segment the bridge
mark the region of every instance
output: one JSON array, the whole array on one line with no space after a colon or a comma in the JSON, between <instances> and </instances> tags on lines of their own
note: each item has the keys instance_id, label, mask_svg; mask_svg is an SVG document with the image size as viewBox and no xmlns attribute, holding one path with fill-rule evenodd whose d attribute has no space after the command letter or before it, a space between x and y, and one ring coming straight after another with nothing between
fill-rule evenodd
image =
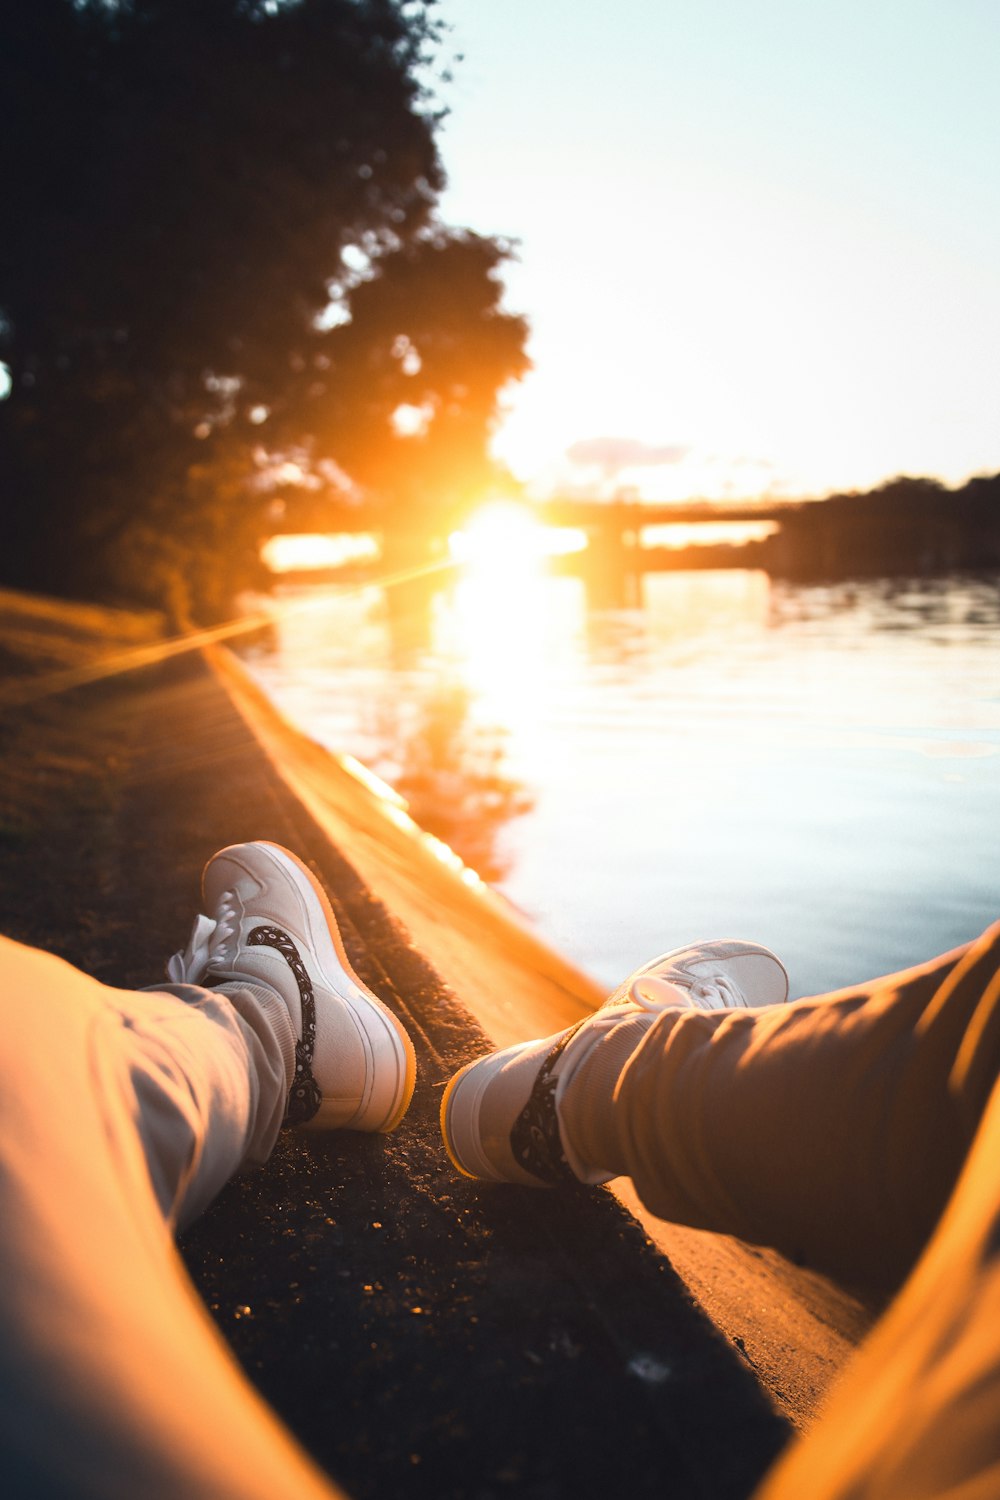
<instances>
[{"instance_id":1,"label":"bridge","mask_svg":"<svg viewBox=\"0 0 1000 1500\"><path fill-rule=\"evenodd\" d=\"M788 502L755 502L723 503L702 499L692 499L681 502L650 502L639 498L604 501L567 497L554 497L532 503L532 508L546 524L599 531L612 530L633 530L646 526L675 523L779 522L793 506Z\"/></svg>"},{"instance_id":2,"label":"bridge","mask_svg":"<svg viewBox=\"0 0 1000 1500\"><path fill-rule=\"evenodd\" d=\"M568 527L583 531L587 535L588 552L610 567L635 567L639 561L642 530L648 527L669 524L777 523L792 507L773 503L763 504L748 502L724 505L701 499L675 503L644 501L640 499L620 499L605 502L575 498L554 497L534 504L533 509L541 521L553 527ZM643 559L645 565L653 565L653 558L648 555Z\"/></svg>"},{"instance_id":3,"label":"bridge","mask_svg":"<svg viewBox=\"0 0 1000 1500\"><path fill-rule=\"evenodd\" d=\"M793 502L755 502L721 503L704 499L691 499L681 502L655 502L634 498L605 501L575 497L555 496L544 500L521 502L546 525L583 530L593 539L628 546L638 545L638 532L644 527L664 524L778 522L796 507ZM365 505L348 505L332 502L323 496L293 492L281 498L287 507L285 515L275 518L274 534L290 535L311 532L340 533L368 533L382 529Z\"/></svg>"},{"instance_id":4,"label":"bridge","mask_svg":"<svg viewBox=\"0 0 1000 1500\"><path fill-rule=\"evenodd\" d=\"M628 604L642 574L682 565L723 567L745 562L745 557L724 532L714 539L710 532L682 547L642 546L644 528L668 524L723 525L737 523L778 523L798 508L793 504L743 502L722 504L698 498L679 503L651 502L636 498L602 501L556 495L543 501L523 502L544 525L581 531L587 539L583 550L552 559L551 567L584 575L590 587L601 591L607 602ZM302 495L300 491L289 496L285 515L275 516L272 534L290 536L307 533L374 535L381 545L379 559L319 566L310 562L300 569L282 568L286 579L301 573L312 581L342 581L347 577L366 577L383 569L389 556L398 567L444 555L444 540L416 531L409 535L396 529L384 538L380 518L364 505L339 505L320 495Z\"/></svg>"}]
</instances>

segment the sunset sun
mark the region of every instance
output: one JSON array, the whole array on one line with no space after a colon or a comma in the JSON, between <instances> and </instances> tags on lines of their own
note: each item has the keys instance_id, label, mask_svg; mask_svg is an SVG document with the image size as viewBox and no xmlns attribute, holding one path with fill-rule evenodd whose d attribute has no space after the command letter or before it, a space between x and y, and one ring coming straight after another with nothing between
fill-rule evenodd
<instances>
[{"instance_id":1,"label":"sunset sun","mask_svg":"<svg viewBox=\"0 0 1000 1500\"><path fill-rule=\"evenodd\" d=\"M543 525L527 506L512 501L498 500L485 503L473 516L466 526L449 536L449 549L454 561L471 567L477 574L500 575L536 571L547 558L581 551L586 545L585 533L575 528L557 528Z\"/></svg>"}]
</instances>

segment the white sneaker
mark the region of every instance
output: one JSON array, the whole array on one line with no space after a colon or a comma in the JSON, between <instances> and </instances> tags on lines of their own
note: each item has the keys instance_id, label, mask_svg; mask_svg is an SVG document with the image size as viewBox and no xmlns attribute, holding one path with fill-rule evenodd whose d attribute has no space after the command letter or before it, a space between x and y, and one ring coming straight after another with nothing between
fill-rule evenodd
<instances>
[{"instance_id":1,"label":"white sneaker","mask_svg":"<svg viewBox=\"0 0 1000 1500\"><path fill-rule=\"evenodd\" d=\"M559 1107L569 1081L593 1046L630 1015L648 1015L650 1026L664 1009L724 1009L768 1006L784 1002L788 994L787 972L773 953L758 944L723 939L668 952L636 972L593 1014L556 1036L513 1046L470 1063L451 1079L441 1103L441 1128L448 1156L463 1176L532 1185L574 1180L595 1183L610 1180L611 1174L593 1171L568 1150L560 1132Z\"/></svg>"},{"instance_id":2,"label":"white sneaker","mask_svg":"<svg viewBox=\"0 0 1000 1500\"><path fill-rule=\"evenodd\" d=\"M285 1123L316 1128L387 1132L399 1125L411 1101L416 1071L414 1048L402 1024L351 970L329 901L319 882L296 856L275 843L259 842L234 845L219 851L206 865L202 879L203 899L211 916L197 916L187 949L172 956L167 971L172 982L217 985L226 982L265 986L282 997L295 1034L295 1070L286 1108Z\"/></svg>"}]
</instances>

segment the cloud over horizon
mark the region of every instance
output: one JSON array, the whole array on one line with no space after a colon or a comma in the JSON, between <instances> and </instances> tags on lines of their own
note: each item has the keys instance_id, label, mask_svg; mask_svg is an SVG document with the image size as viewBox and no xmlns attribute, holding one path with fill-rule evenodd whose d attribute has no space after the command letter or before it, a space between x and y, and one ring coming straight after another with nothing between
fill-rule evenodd
<instances>
[{"instance_id":1,"label":"cloud over horizon","mask_svg":"<svg viewBox=\"0 0 1000 1500\"><path fill-rule=\"evenodd\" d=\"M576 441L566 451L566 457L574 465L598 467L610 475L630 468L647 468L678 464L692 452L690 446L679 444L650 444L637 439L624 437L598 437Z\"/></svg>"}]
</instances>

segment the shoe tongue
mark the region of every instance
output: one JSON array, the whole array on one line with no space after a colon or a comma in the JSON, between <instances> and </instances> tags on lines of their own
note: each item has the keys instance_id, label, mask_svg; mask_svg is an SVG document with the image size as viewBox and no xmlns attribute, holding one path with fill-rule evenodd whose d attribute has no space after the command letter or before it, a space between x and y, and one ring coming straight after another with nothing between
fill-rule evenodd
<instances>
[{"instance_id":1,"label":"shoe tongue","mask_svg":"<svg viewBox=\"0 0 1000 1500\"><path fill-rule=\"evenodd\" d=\"M178 951L167 961L167 978L174 983L200 983L213 957L213 940L218 925L216 921L200 913L194 921L186 949Z\"/></svg>"}]
</instances>

